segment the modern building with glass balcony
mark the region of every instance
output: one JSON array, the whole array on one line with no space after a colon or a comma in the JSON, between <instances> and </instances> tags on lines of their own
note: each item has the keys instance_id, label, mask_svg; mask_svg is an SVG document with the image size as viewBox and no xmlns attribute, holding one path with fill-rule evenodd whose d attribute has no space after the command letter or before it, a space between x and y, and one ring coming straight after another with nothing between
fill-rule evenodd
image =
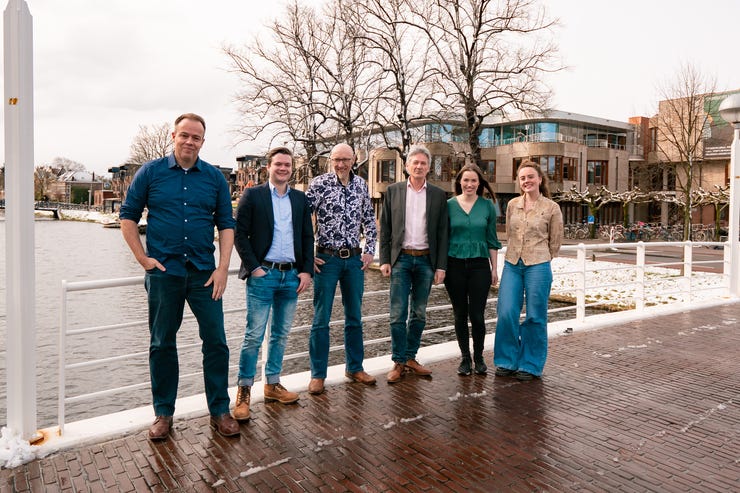
<instances>
[{"instance_id":1,"label":"modern building with glass balcony","mask_svg":"<svg viewBox=\"0 0 740 493\"><path fill-rule=\"evenodd\" d=\"M541 116L521 116L484 120L484 129L480 137L481 157L479 165L496 192L502 215L509 200L519 194L515 173L521 162L528 159L538 162L551 181L551 191L570 189L574 185L579 189L604 186L611 190L624 190L630 188L630 160L644 161L639 125L560 111L551 111ZM432 154L432 160L429 181L451 193L454 189L454 177L469 155L468 135L462 121L449 120L424 122L413 130L414 141L426 145ZM405 179L403 173L403 164L396 152L383 147L378 147L368 153L367 177L372 197L379 202L388 184ZM583 221L588 213L581 205L561 203L565 222ZM615 204L602 208L600 220L608 222L621 221L621 205ZM393 142L393 134L387 137Z\"/></svg>"}]
</instances>

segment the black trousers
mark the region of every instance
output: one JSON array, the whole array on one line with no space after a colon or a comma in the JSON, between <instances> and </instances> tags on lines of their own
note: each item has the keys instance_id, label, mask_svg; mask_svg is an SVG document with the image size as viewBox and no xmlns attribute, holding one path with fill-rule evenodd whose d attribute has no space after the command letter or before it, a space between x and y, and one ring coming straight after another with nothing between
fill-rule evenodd
<instances>
[{"instance_id":1,"label":"black trousers","mask_svg":"<svg viewBox=\"0 0 740 493\"><path fill-rule=\"evenodd\" d=\"M461 259L449 257L444 283L453 308L456 337L463 357L470 357L468 318L472 327L473 353L475 359L481 358L483 350L486 329L484 312L490 288L492 283L491 266L488 258L477 258Z\"/></svg>"}]
</instances>

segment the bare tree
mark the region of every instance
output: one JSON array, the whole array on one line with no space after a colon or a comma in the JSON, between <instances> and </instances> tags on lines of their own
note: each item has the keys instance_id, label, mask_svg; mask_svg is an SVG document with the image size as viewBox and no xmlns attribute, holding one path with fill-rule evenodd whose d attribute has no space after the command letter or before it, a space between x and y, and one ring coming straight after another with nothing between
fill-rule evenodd
<instances>
[{"instance_id":1,"label":"bare tree","mask_svg":"<svg viewBox=\"0 0 740 493\"><path fill-rule=\"evenodd\" d=\"M327 116L328 130L325 136L333 143L343 141L355 148L363 144L367 137L368 121L372 120L379 94L383 91L382 80L383 72L377 64L371 63L369 50L362 38L364 31L364 20L358 15L355 0L334 0L324 8L323 21L318 23L319 31L314 33L322 55L315 58L320 68L317 79L318 103L322 108L322 113Z\"/></svg>"},{"instance_id":2,"label":"bare tree","mask_svg":"<svg viewBox=\"0 0 740 493\"><path fill-rule=\"evenodd\" d=\"M311 8L299 5L296 0L286 7L284 14L270 26L273 39L268 45L255 38L251 44L241 48L226 46L222 49L230 59L232 71L238 74L244 86L235 97L244 118L237 131L245 141L255 141L262 137L269 138L269 147L275 142L282 144L294 142L302 145L306 153L306 161L314 165L318 164L317 156L327 118L318 99L317 78L321 68L319 61L326 55L327 42L318 43L315 33L321 32L316 12Z\"/></svg>"},{"instance_id":3,"label":"bare tree","mask_svg":"<svg viewBox=\"0 0 740 493\"><path fill-rule=\"evenodd\" d=\"M704 134L711 124L710 114L706 109L705 103L710 99L714 99L716 81L703 75L693 64L683 64L677 73L674 80L665 83L660 89L660 93L663 98L659 103L658 113L654 118L657 129L657 160L664 165L675 167L676 191L679 196L673 201L681 206L683 223L684 240L689 240L691 233L692 209L695 205L691 191L698 185L697 180L702 167Z\"/></svg>"},{"instance_id":4,"label":"bare tree","mask_svg":"<svg viewBox=\"0 0 740 493\"><path fill-rule=\"evenodd\" d=\"M173 152L173 141L171 135L171 126L166 122L161 124L148 126L144 125L139 125L139 131L130 147L130 154L128 163L136 165L141 165L152 160L167 156Z\"/></svg>"},{"instance_id":5,"label":"bare tree","mask_svg":"<svg viewBox=\"0 0 740 493\"><path fill-rule=\"evenodd\" d=\"M376 118L369 122L372 129L380 133L385 147L398 153L403 162L412 143L412 128L416 122L431 119L433 115L428 105L435 97L434 79L428 64L429 39L421 34L412 24L410 4L413 0L359 0L356 4L356 15L363 20L363 29L357 34L373 55L367 58L367 63L375 64L383 71L383 83L379 97L375 100L376 108L372 113Z\"/></svg>"},{"instance_id":6,"label":"bare tree","mask_svg":"<svg viewBox=\"0 0 740 493\"><path fill-rule=\"evenodd\" d=\"M714 189L710 190L705 190L701 187L692 191L693 198L692 202L698 206L711 205L714 210L714 224L715 224L713 241L720 241L720 220L722 211L729 206L730 199L729 186L714 185Z\"/></svg>"},{"instance_id":7,"label":"bare tree","mask_svg":"<svg viewBox=\"0 0 740 493\"><path fill-rule=\"evenodd\" d=\"M60 169L49 165L44 166L37 166L34 170L34 192L35 200L48 200L52 185L54 183L58 180Z\"/></svg>"},{"instance_id":8,"label":"bare tree","mask_svg":"<svg viewBox=\"0 0 740 493\"><path fill-rule=\"evenodd\" d=\"M70 171L85 171L86 169L85 165L76 161L63 157L55 157L52 161L48 166L53 169L59 174Z\"/></svg>"},{"instance_id":9,"label":"bare tree","mask_svg":"<svg viewBox=\"0 0 740 493\"><path fill-rule=\"evenodd\" d=\"M581 191L574 185L567 191L558 190L553 198L557 202L573 202L586 205L589 210L589 214L595 218L602 207L610 203L621 202L620 197L603 186L594 189L586 188ZM590 239L594 239L596 235L595 223L590 223L589 228Z\"/></svg>"},{"instance_id":10,"label":"bare tree","mask_svg":"<svg viewBox=\"0 0 740 493\"><path fill-rule=\"evenodd\" d=\"M461 108L466 124L472 160L480 161L480 139L484 118L496 115L502 115L511 110L540 112L546 109L551 94L542 81L544 72L559 70L552 66L557 49L546 37L555 23L547 18L545 10L536 0L434 0L430 2L415 1L416 26L429 38L431 48L430 55L434 57L434 74L443 87L446 103L440 109Z\"/></svg>"}]
</instances>

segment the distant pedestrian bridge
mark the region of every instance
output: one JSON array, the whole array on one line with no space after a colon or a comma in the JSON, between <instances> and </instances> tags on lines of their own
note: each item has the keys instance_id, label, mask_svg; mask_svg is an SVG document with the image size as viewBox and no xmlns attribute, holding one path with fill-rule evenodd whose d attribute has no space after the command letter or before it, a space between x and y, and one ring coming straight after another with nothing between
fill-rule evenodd
<instances>
[{"instance_id":1,"label":"distant pedestrian bridge","mask_svg":"<svg viewBox=\"0 0 740 493\"><path fill-rule=\"evenodd\" d=\"M36 201L33 208L38 211L48 211L52 212L55 219L60 219L60 210L100 210L100 207L96 206L88 206L87 204L71 203L52 201ZM5 199L0 199L0 209L4 210L6 206L6 202Z\"/></svg>"}]
</instances>

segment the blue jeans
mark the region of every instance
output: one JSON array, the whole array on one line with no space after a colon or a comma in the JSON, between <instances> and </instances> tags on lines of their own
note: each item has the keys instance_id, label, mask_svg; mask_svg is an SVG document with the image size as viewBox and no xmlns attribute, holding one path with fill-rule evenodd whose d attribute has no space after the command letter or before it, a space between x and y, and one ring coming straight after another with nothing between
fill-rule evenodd
<instances>
[{"instance_id":1,"label":"blue jeans","mask_svg":"<svg viewBox=\"0 0 740 493\"><path fill-rule=\"evenodd\" d=\"M392 268L390 283L390 323L392 347L392 361L402 363L415 358L420 345L421 337L426 321L426 307L434 277L434 273L429 256L413 256L401 253Z\"/></svg>"},{"instance_id":2,"label":"blue jeans","mask_svg":"<svg viewBox=\"0 0 740 493\"><path fill-rule=\"evenodd\" d=\"M527 266L521 260L515 265L505 261L500 285L497 310L498 320L495 333L494 354L494 364L498 367L527 372L537 376L541 375L546 361L548 341L547 334L547 319L548 301L553 277L550 262ZM520 315L526 293L526 317L520 324Z\"/></svg>"},{"instance_id":3,"label":"blue jeans","mask_svg":"<svg viewBox=\"0 0 740 493\"><path fill-rule=\"evenodd\" d=\"M285 347L295 314L298 296L296 291L299 285L299 280L297 270L284 271L263 267L267 274L262 277L249 276L246 283L247 313L247 324L240 354L238 386L253 386L259 351L265 336L268 318L272 318L265 369L266 384L279 384Z\"/></svg>"},{"instance_id":4,"label":"blue jeans","mask_svg":"<svg viewBox=\"0 0 740 493\"><path fill-rule=\"evenodd\" d=\"M316 256L326 262L320 268L321 272L314 275L314 316L309 339L309 349L312 378L326 378L330 343L330 330L329 326L337 282L340 286L345 317L344 340L347 372L352 373L363 371L364 350L361 306L364 289L364 273L360 254L344 259L331 255L320 254Z\"/></svg>"},{"instance_id":5,"label":"blue jeans","mask_svg":"<svg viewBox=\"0 0 740 493\"><path fill-rule=\"evenodd\" d=\"M204 286L212 271L200 271L188 267L186 277L174 276L155 269L146 273L145 286L148 295L150 339L149 358L151 385L155 415L173 416L175 408L179 376L179 364L176 343L176 336L182 322L184 306L186 300L197 320L202 347L202 359L206 397L210 415L219 415L229 412L228 379L229 351L225 336L222 300L212 300L213 286Z\"/></svg>"}]
</instances>

